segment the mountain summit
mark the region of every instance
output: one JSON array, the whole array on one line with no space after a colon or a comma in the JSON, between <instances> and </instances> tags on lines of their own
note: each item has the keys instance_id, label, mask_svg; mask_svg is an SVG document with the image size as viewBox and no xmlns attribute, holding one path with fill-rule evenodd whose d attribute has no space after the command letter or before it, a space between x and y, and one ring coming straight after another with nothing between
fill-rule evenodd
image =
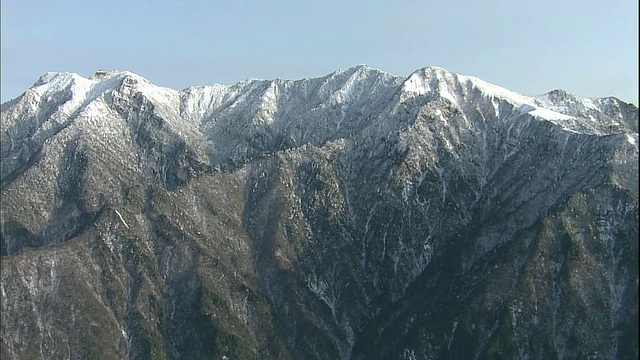
<instances>
[{"instance_id":1,"label":"mountain summit","mask_svg":"<svg viewBox=\"0 0 640 360\"><path fill-rule=\"evenodd\" d=\"M283 359L582 358L638 358L638 108L614 98L590 99L557 90L538 96L525 96L474 78L435 67L422 68L404 78L359 64L318 78L294 80L245 80L236 84L190 87L179 91L160 87L129 71L99 71L87 79L73 73L47 73L18 98L1 105L2 357L7 359L58 358L186 359L199 358Z\"/></svg>"}]
</instances>

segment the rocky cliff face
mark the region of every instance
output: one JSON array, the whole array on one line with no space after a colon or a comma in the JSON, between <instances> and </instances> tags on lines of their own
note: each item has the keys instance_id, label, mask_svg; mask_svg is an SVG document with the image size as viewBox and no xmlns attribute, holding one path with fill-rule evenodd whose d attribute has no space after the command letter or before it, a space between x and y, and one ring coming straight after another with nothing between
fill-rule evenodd
<instances>
[{"instance_id":1,"label":"rocky cliff face","mask_svg":"<svg viewBox=\"0 0 640 360\"><path fill-rule=\"evenodd\" d=\"M181 359L202 358L274 359L593 358L638 358L638 108L613 98L585 99L558 90L538 97L526 97L475 79L430 66L403 78L362 66L337 71L323 78L295 80L249 80L230 86L193 87L178 91L157 87L132 72L99 72L87 79L74 74L46 74L18 99L2 105L2 221L2 357L8 359L57 358Z\"/></svg>"}]
</instances>

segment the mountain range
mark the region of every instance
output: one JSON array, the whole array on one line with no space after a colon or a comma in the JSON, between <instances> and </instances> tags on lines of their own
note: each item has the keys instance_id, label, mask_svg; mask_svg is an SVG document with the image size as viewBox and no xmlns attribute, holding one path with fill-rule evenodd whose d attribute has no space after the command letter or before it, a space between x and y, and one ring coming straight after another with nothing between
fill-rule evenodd
<instances>
[{"instance_id":1,"label":"mountain range","mask_svg":"<svg viewBox=\"0 0 640 360\"><path fill-rule=\"evenodd\" d=\"M4 359L64 358L83 359L537 359L638 358L638 107L614 98L589 99L558 90L537 96L524 96L476 78L426 66L403 78L359 64L322 77L293 80L249 79L236 84L190 87L179 91L160 87L129 71L98 71L87 79L74 73L47 73L18 98L1 105L1 354Z\"/></svg>"}]
</instances>

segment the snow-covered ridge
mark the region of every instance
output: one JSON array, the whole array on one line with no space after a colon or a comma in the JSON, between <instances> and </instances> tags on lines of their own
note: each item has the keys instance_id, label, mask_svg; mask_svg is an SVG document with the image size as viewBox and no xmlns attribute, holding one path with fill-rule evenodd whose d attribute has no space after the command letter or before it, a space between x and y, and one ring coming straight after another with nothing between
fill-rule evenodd
<instances>
[{"instance_id":1,"label":"snow-covered ridge","mask_svg":"<svg viewBox=\"0 0 640 360\"><path fill-rule=\"evenodd\" d=\"M629 124L624 124L622 107L627 107L637 110L633 104L627 104L615 98L603 98L595 99L577 96L561 90L555 90L545 94L534 96L527 96L490 83L473 76L452 73L440 67L433 66L420 69L411 74L403 83L401 101L423 95L430 95L448 100L455 106L462 109L475 106L479 100L473 93L481 93L481 98L490 99L498 113L498 103L508 103L522 115L528 114L539 120L552 122L571 132L601 135L624 130ZM627 130L637 131L637 125L631 124Z\"/></svg>"},{"instance_id":2,"label":"snow-covered ridge","mask_svg":"<svg viewBox=\"0 0 640 360\"><path fill-rule=\"evenodd\" d=\"M319 109L342 108L342 119L349 116L348 109L356 107L359 114L366 113L370 107L380 112L386 102L390 102L390 93L395 93L400 102L425 95L430 99L440 98L448 100L452 105L465 110L481 99L492 101L498 113L498 102L509 104L523 115L530 115L540 120L553 122L570 131L603 134L612 128L625 128L620 116L613 111L603 110L619 107L621 102L614 99L590 99L569 94L560 90L537 96L526 96L471 76L457 74L438 67L427 67L417 70L405 79L365 65L358 65L338 70L321 78L307 78L295 80L272 80L250 79L231 85L219 85L188 87L180 91L155 85L137 74L127 71L108 71L100 70L88 78L72 73L46 73L26 93L30 98L29 106L33 107L62 97L70 99L58 107L59 117L71 116L108 92L127 92L140 93L153 103L167 109L174 109L178 117L200 126L210 127L222 117L237 117L240 113L253 118L252 122L262 124L278 123L278 117L309 117L307 113Z\"/></svg>"},{"instance_id":3,"label":"snow-covered ridge","mask_svg":"<svg viewBox=\"0 0 640 360\"><path fill-rule=\"evenodd\" d=\"M29 89L34 95L43 96L55 94L62 91L72 90L74 98L88 99L90 101L94 100L106 92L112 90L117 90L126 81L127 85L135 86L137 90L159 101L163 101L168 97L175 96L179 93L175 90L155 85L146 79L130 71L121 71L117 70L106 72L108 71L99 70L87 79L75 73L48 73L44 75Z\"/></svg>"},{"instance_id":4,"label":"snow-covered ridge","mask_svg":"<svg viewBox=\"0 0 640 360\"><path fill-rule=\"evenodd\" d=\"M460 106L466 102L465 96L475 88L486 97L497 99L507 102L519 109L521 113L552 121L572 119L572 117L562 112L560 108L549 106L545 103L536 101L537 97L526 96L487 82L475 77L453 73L439 67L426 67L415 72L406 79L402 87L406 99L408 97L433 93Z\"/></svg>"}]
</instances>

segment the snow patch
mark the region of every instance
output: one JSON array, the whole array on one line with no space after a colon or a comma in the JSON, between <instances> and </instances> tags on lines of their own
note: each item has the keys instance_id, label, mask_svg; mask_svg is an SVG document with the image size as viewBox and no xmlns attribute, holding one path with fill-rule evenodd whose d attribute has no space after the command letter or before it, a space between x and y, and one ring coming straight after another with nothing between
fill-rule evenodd
<instances>
[{"instance_id":1,"label":"snow patch","mask_svg":"<svg viewBox=\"0 0 640 360\"><path fill-rule=\"evenodd\" d=\"M531 114L531 115L549 120L569 120L574 119L573 117L556 112L548 109L538 107L528 112Z\"/></svg>"},{"instance_id":2,"label":"snow patch","mask_svg":"<svg viewBox=\"0 0 640 360\"><path fill-rule=\"evenodd\" d=\"M431 89L425 78L425 73L422 71L416 71L403 83L402 88L403 92L413 94L422 94L427 93L431 91Z\"/></svg>"},{"instance_id":3,"label":"snow patch","mask_svg":"<svg viewBox=\"0 0 640 360\"><path fill-rule=\"evenodd\" d=\"M117 215L126 228L128 229L130 228L128 224L127 224L122 216L118 210L114 210Z\"/></svg>"}]
</instances>

